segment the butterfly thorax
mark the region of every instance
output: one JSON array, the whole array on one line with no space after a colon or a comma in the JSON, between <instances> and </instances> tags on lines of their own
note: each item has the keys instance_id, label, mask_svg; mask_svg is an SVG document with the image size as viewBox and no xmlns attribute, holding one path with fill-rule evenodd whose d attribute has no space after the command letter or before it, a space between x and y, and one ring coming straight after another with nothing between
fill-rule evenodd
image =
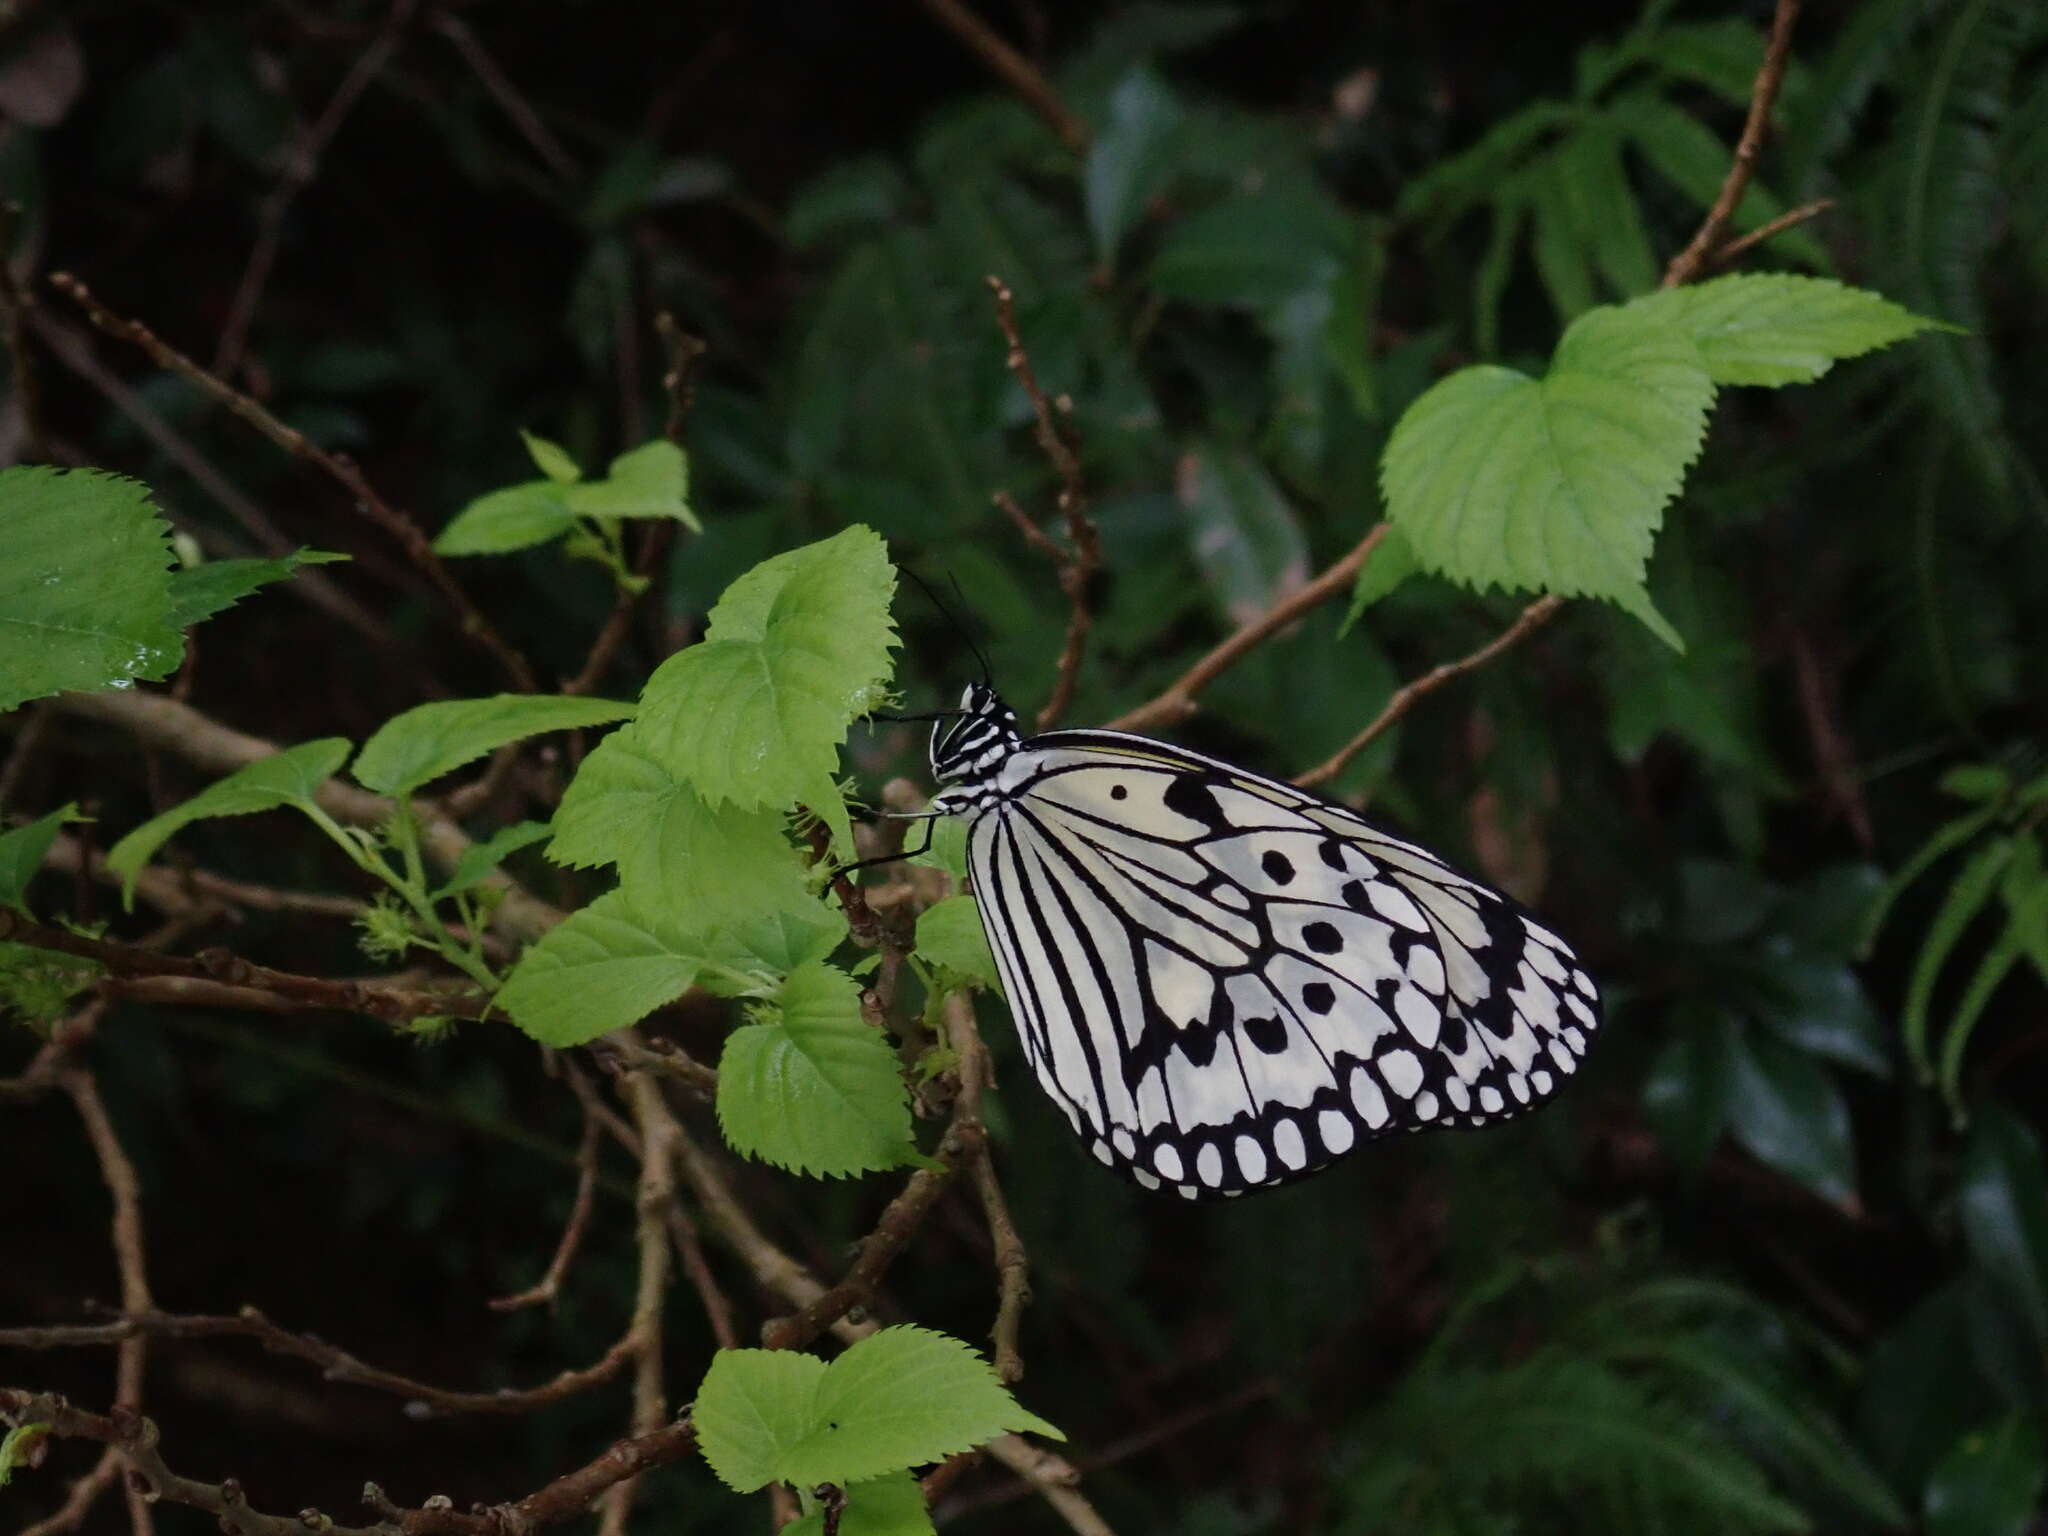
<instances>
[{"instance_id":1,"label":"butterfly thorax","mask_svg":"<svg viewBox=\"0 0 2048 1536\"><path fill-rule=\"evenodd\" d=\"M975 808L999 792L997 779L1024 742L1014 714L991 688L975 682L964 691L959 710L935 726L929 749L934 778L948 786L937 799L956 814Z\"/></svg>"}]
</instances>

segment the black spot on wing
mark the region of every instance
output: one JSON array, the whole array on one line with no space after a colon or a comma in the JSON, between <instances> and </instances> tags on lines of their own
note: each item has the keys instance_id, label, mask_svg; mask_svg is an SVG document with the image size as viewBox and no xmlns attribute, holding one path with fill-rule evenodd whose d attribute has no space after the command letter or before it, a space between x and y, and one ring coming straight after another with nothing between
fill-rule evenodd
<instances>
[{"instance_id":1,"label":"black spot on wing","mask_svg":"<svg viewBox=\"0 0 2048 1536\"><path fill-rule=\"evenodd\" d=\"M1225 829L1227 822L1209 775L1191 771L1177 774L1170 782L1163 796L1163 802L1167 809L1214 830Z\"/></svg>"},{"instance_id":2,"label":"black spot on wing","mask_svg":"<svg viewBox=\"0 0 2048 1536\"><path fill-rule=\"evenodd\" d=\"M1302 931L1302 939L1309 949L1319 954L1335 954L1343 947L1342 935L1335 926L1327 922L1318 921L1307 924Z\"/></svg>"},{"instance_id":3,"label":"black spot on wing","mask_svg":"<svg viewBox=\"0 0 2048 1536\"><path fill-rule=\"evenodd\" d=\"M1261 867L1266 876L1276 884L1283 885L1291 883L1296 873L1293 864L1284 854L1277 850L1269 850L1261 857Z\"/></svg>"},{"instance_id":4,"label":"black spot on wing","mask_svg":"<svg viewBox=\"0 0 2048 1536\"><path fill-rule=\"evenodd\" d=\"M1287 1034L1285 1026L1277 1017L1248 1017L1243 1022L1244 1033L1252 1045L1261 1052L1269 1055L1278 1054L1287 1048Z\"/></svg>"}]
</instances>

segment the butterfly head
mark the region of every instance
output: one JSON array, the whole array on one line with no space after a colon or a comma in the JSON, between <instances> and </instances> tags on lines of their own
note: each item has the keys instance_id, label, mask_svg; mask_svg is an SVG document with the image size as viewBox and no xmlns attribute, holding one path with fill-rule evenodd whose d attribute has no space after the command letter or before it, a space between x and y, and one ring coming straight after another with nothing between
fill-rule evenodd
<instances>
[{"instance_id":1,"label":"butterfly head","mask_svg":"<svg viewBox=\"0 0 2048 1536\"><path fill-rule=\"evenodd\" d=\"M932 770L938 780L972 782L990 777L1022 741L1015 715L988 684L974 681L964 690L958 712L941 721L934 729L930 747Z\"/></svg>"}]
</instances>

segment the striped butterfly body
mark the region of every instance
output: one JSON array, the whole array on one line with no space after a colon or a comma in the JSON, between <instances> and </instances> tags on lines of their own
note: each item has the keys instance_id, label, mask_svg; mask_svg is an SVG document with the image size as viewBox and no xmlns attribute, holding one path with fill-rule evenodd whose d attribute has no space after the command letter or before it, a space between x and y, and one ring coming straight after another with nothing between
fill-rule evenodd
<instances>
[{"instance_id":1,"label":"striped butterfly body","mask_svg":"<svg viewBox=\"0 0 2048 1536\"><path fill-rule=\"evenodd\" d=\"M1013 715L991 688L975 683L933 732L930 761L943 787L930 809L966 821L969 877L1030 1065L1096 1157L1148 1188L1166 1187L1189 1199L1233 1195L1305 1176L1374 1136L1441 1125L1478 1126L1512 1116L1547 1099L1576 1068L1601 1020L1597 991L1566 945L1517 904L1330 800L1193 752L1123 732L1075 729L1022 738Z\"/></svg>"}]
</instances>

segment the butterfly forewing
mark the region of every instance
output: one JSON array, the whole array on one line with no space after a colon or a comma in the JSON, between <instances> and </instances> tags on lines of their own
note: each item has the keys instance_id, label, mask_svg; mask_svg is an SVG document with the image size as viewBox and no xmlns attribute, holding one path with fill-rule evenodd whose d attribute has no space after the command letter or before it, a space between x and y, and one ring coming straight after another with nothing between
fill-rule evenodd
<instances>
[{"instance_id":1,"label":"butterfly forewing","mask_svg":"<svg viewBox=\"0 0 2048 1536\"><path fill-rule=\"evenodd\" d=\"M1437 1125L1481 1125L1546 1099L1575 1068L1600 1020L1597 993L1567 947L1512 901L1332 802L1201 755L1118 732L1070 730L1019 741L1011 730L994 752L978 737L971 767L934 751L935 768L960 782L943 804L969 819L968 870L1029 1061L1097 1158L1152 1188L1163 1185L1191 1198L1232 1194L1305 1175L1373 1136ZM965 705L1000 722L1009 718L991 692L972 688Z\"/></svg>"}]
</instances>

